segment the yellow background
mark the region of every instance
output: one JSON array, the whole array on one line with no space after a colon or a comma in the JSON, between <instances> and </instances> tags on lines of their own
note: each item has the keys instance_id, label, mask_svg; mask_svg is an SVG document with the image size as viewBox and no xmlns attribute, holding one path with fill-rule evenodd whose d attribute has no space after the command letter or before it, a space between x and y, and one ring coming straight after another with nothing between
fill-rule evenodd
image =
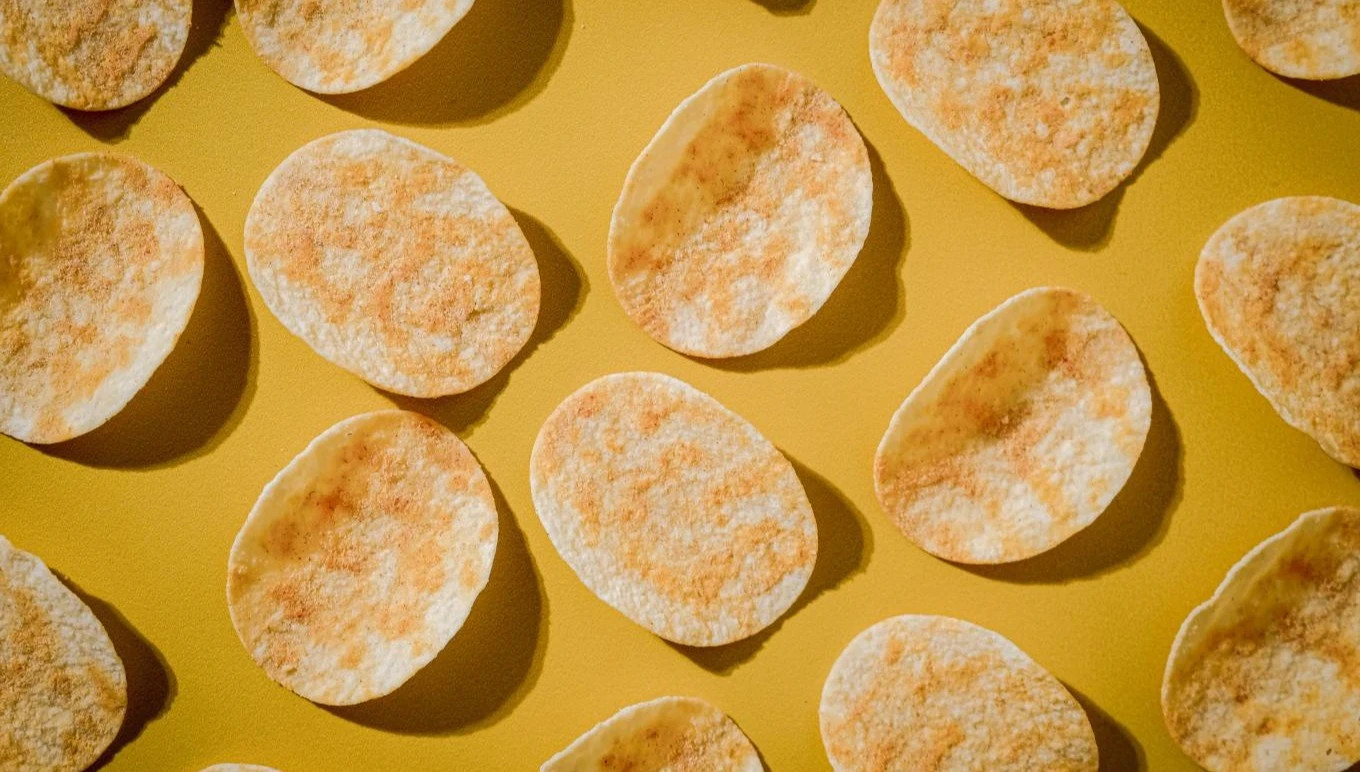
<instances>
[{"instance_id":1,"label":"yellow background","mask_svg":"<svg viewBox=\"0 0 1360 772\"><path fill-rule=\"evenodd\" d=\"M621 706L668 693L704 696L731 713L777 771L825 768L816 712L822 681L841 648L863 628L887 616L916 611L960 616L1005 634L1072 688L1092 714L1108 770L1190 768L1161 723L1157 693L1166 652L1181 621L1246 550L1312 507L1360 501L1360 480L1281 420L1208 336L1191 293L1193 266L1205 239L1234 212L1278 195L1325 194L1360 202L1360 82L1313 86L1284 82L1254 65L1234 44L1215 0L1127 0L1151 43L1162 84L1162 113L1150 152L1131 181L1094 206L1062 214L1015 206L989 191L903 122L875 82L866 53L872 0L812 0L790 9L773 1L483 0L432 54L389 82L357 95L321 98L293 88L254 57L224 0L194 0L195 26L185 58L167 86L137 106L102 116L60 110L0 78L0 176L7 180L51 156L106 147L137 155L173 176L200 207L209 251L202 297L179 346L132 405L97 432L42 449L0 437L0 531L72 579L112 630L131 675L131 715L109 769L191 770L226 759L269 764L291 772L333 769L530 769ZM489 586L463 630L433 664L393 696L355 709L322 709L269 682L234 637L224 602L225 561L233 537L263 485L314 436L341 418L390 405L392 400L318 357L268 314L243 271L242 225L256 188L289 152L324 133L377 124L466 162L514 212L541 262L545 304L534 341L501 375L467 395L397 404L435 416L468 442L500 492L502 540ZM821 313L770 351L736 363L689 360L654 343L625 317L610 291L603 259L610 211L630 163L678 102L724 68L761 59L804 72L843 103L870 145L875 174L874 221L864 253ZM664 370L710 393L752 422L796 462L819 519L822 552L808 592L774 630L718 651L682 650L644 632L591 595L552 549L530 503L526 466L537 427L559 400L595 376L626 369ZM1016 566L974 570L930 558L893 529L872 495L871 456L894 408L969 323L1009 295L1045 283L1089 291L1124 323L1144 355L1158 394L1147 448L1126 488L1096 525L1050 553Z\"/></svg>"}]
</instances>

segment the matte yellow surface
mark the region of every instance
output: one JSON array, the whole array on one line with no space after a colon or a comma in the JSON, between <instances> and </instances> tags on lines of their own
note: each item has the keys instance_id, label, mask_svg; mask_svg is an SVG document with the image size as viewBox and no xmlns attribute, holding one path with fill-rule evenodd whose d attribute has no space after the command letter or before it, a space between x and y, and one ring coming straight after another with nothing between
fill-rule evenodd
<instances>
[{"instance_id":1,"label":"matte yellow surface","mask_svg":"<svg viewBox=\"0 0 1360 772\"><path fill-rule=\"evenodd\" d=\"M1086 210L1056 214L1012 205L990 192L902 121L875 83L866 53L871 0L813 0L793 8L742 0L482 0L434 53L391 81L359 95L320 98L291 87L255 58L223 0L195 0L195 27L185 59L168 86L133 108L102 116L61 111L0 78L0 176L7 180L50 156L105 147L137 155L176 178L200 207L209 246L203 295L180 346L126 411L89 437L43 449L0 438L0 531L71 579L110 627L129 668L133 709L110 770L192 770L223 760L265 763L291 772L337 769L530 769L621 706L664 694L702 695L723 707L748 732L773 770L825 769L816 712L822 681L843 645L872 622L906 612L962 616L1008 636L1071 687L1093 715L1108 769L1190 769L1162 726L1157 695L1166 652L1181 621L1244 552L1309 508L1360 501L1360 480L1279 418L1208 336L1191 294L1193 263L1211 232L1242 208L1282 194L1324 194L1360 202L1360 82L1313 86L1284 82L1256 66L1235 46L1215 0L1129 0L1129 10L1147 30L1162 81L1163 111L1149 155L1131 182ZM269 682L236 640L224 603L228 546L263 485L314 436L338 420L394 401L321 359L269 315L245 275L241 227L255 191L275 165L304 142L337 129L383 125L467 163L513 210L541 261L545 294L541 324L529 348L489 384L461 397L396 403L432 415L460 433L500 491L502 541L489 586L460 635L430 667L392 697L358 708L325 710ZM873 149L876 193L872 234L857 264L820 314L773 350L737 363L705 363L667 351L632 325L613 298L603 261L610 211L630 163L677 103L722 69L760 59L803 71L843 103ZM797 463L821 525L820 561L804 599L768 634L715 651L682 650L645 633L591 595L553 550L531 506L526 465L538 425L564 396L591 378L627 368L664 370L707 391L755 424ZM1128 486L1091 529L1051 553L1013 567L971 570L934 559L906 542L877 507L871 485L871 456L898 403L971 321L1011 294L1041 284L1064 284L1093 294L1125 324L1144 355L1158 393L1149 444Z\"/></svg>"}]
</instances>

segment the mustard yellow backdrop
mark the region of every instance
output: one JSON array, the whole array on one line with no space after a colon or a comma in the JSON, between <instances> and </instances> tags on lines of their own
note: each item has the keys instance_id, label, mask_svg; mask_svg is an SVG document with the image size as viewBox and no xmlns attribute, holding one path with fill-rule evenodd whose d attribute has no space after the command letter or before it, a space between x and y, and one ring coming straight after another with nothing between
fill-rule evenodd
<instances>
[{"instance_id":1,"label":"mustard yellow backdrop","mask_svg":"<svg viewBox=\"0 0 1360 772\"><path fill-rule=\"evenodd\" d=\"M129 668L132 707L109 770L193 770L223 760L263 763L291 772L344 769L530 769L621 706L668 693L704 696L732 714L775 770L826 769L816 715L822 681L840 650L861 629L887 616L910 612L958 615L1007 635L1069 686L1091 713L1108 770L1191 769L1162 724L1157 697L1166 653L1180 622L1245 551L1307 509L1360 501L1360 480L1279 419L1207 334L1190 289L1198 250L1221 223L1248 205L1287 194L1324 194L1360 202L1360 83L1292 84L1259 69L1235 46L1215 0L1127 0L1152 46L1164 94L1151 151L1131 180L1098 204L1065 214L1012 205L984 187L903 122L875 82L866 53L872 0L652 0L482 0L429 56L387 83L353 96L318 97L292 87L255 58L224 0L194 0L194 28L184 59L167 86L137 105L108 115L61 111L0 77L0 176L6 181L50 156L103 148L137 155L175 177L199 206L209 249L202 298L178 347L131 406L94 434L46 449L0 438L0 532L69 578L108 626ZM232 539L263 485L314 436L336 421L395 401L321 359L271 317L245 275L241 228L254 193L272 169L301 144L329 132L377 124L466 162L512 210L536 252L544 280L544 309L531 345L498 377L465 396L395 403L442 420L475 451L498 490L503 538L489 585L463 630L431 666L391 697L348 710L316 707L268 681L236 640L224 603L225 564ZM610 211L630 163L678 102L719 71L749 61L775 62L808 75L844 105L870 145L875 185L873 227L860 259L821 313L770 351L738 362L702 363L663 349L627 320L610 291L604 257ZM818 516L822 551L810 587L791 613L762 636L715 651L682 649L651 636L594 598L553 550L531 506L526 467L537 427L562 397L595 376L626 369L664 370L710 393L755 424L795 462ZM1052 283L1088 291L1125 323L1155 379L1156 403L1147 448L1126 488L1096 525L1045 556L1005 568L971 569L932 559L895 531L875 502L870 474L873 451L895 407L969 323L1014 292Z\"/></svg>"}]
</instances>

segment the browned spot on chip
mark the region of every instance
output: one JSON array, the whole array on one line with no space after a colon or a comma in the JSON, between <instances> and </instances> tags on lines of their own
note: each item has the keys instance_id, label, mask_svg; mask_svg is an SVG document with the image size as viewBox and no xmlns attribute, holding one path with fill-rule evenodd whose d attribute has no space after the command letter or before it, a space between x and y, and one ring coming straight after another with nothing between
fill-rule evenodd
<instances>
[{"instance_id":1,"label":"browned spot on chip","mask_svg":"<svg viewBox=\"0 0 1360 772\"><path fill-rule=\"evenodd\" d=\"M756 749L732 720L716 707L702 700L683 697L664 697L627 707L593 728L542 765L540 772L579 772L586 770L629 772L664 770L671 772L709 772L714 769L729 772L760 772L763 768Z\"/></svg>"},{"instance_id":2,"label":"browned spot on chip","mask_svg":"<svg viewBox=\"0 0 1360 772\"><path fill-rule=\"evenodd\" d=\"M1360 3L1353 0L1224 0L1223 7L1230 29L1241 48L1254 60L1267 69L1289 77L1308 79L1334 79L1360 74Z\"/></svg>"}]
</instances>

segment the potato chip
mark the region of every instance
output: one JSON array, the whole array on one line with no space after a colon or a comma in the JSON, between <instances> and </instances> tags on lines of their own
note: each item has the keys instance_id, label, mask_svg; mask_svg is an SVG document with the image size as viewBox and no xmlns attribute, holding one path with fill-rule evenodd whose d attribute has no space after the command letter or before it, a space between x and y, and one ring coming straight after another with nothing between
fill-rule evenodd
<instances>
[{"instance_id":1,"label":"potato chip","mask_svg":"<svg viewBox=\"0 0 1360 772\"><path fill-rule=\"evenodd\" d=\"M231 763L223 763L213 765L200 771L203 772L279 772L272 768L259 765Z\"/></svg>"},{"instance_id":2,"label":"potato chip","mask_svg":"<svg viewBox=\"0 0 1360 772\"><path fill-rule=\"evenodd\" d=\"M254 200L246 222L245 247L249 272L265 303L281 322L322 356L380 388L417 398L465 392L492 377L525 345L537 321L541 284L534 254L513 217L476 174L449 157L380 130L352 130L323 137L294 152L267 179Z\"/></svg>"},{"instance_id":3,"label":"potato chip","mask_svg":"<svg viewBox=\"0 0 1360 772\"><path fill-rule=\"evenodd\" d=\"M354 704L391 693L435 657L462 626L473 603L488 581L498 537L497 511L489 485L476 459L456 436L428 418L404 411L390 410L359 415L339 423L320 435L267 485L234 542L229 561L227 592L232 622L245 647L270 678L311 701L332 705Z\"/></svg>"},{"instance_id":4,"label":"potato chip","mask_svg":"<svg viewBox=\"0 0 1360 772\"><path fill-rule=\"evenodd\" d=\"M975 770L1096 771L1099 751L1093 731L1082 707L1057 679L1005 637L971 623L946 617L906 615L880 621L857 636L837 659L823 689L820 707L821 738L836 772L867 770Z\"/></svg>"},{"instance_id":5,"label":"potato chip","mask_svg":"<svg viewBox=\"0 0 1360 772\"><path fill-rule=\"evenodd\" d=\"M314 0L235 0L236 12L249 44L266 64L294 85L316 93L347 93L370 87L393 76L430 51L471 8L474 0L353 0L321 2Z\"/></svg>"},{"instance_id":6,"label":"potato chip","mask_svg":"<svg viewBox=\"0 0 1360 772\"><path fill-rule=\"evenodd\" d=\"M608 260L611 283L626 313L657 341L680 352L703 357L730 357L765 349L816 314L855 260L869 231L872 203L872 177L867 151L853 123L835 100L805 77L775 66L749 63L718 75L678 106L631 167L611 219Z\"/></svg>"},{"instance_id":7,"label":"potato chip","mask_svg":"<svg viewBox=\"0 0 1360 772\"><path fill-rule=\"evenodd\" d=\"M119 412L149 380L184 330L198 296L204 268L203 235L194 205L169 177L135 158L105 153L83 153L50 160L27 171L0 193L0 432L33 443L54 443L91 431Z\"/></svg>"},{"instance_id":8,"label":"potato chip","mask_svg":"<svg viewBox=\"0 0 1360 772\"><path fill-rule=\"evenodd\" d=\"M1210 599L1190 613L1176 637L1167 663L1162 690L1163 711L1170 733L1190 757L1211 772L1245 772L1249 770L1302 770L1342 772L1360 759L1360 508L1335 507L1306 513L1285 530L1261 543L1234 566Z\"/></svg>"},{"instance_id":9,"label":"potato chip","mask_svg":"<svg viewBox=\"0 0 1360 772\"><path fill-rule=\"evenodd\" d=\"M905 400L892 419L875 458L875 486L878 499L895 524L918 546L944 559L965 563L998 563L1019 560L1050 549L1096 520L1130 476L1150 429L1151 393L1137 349L1116 319L1090 297L1062 288L1036 288L1017 295L976 321Z\"/></svg>"},{"instance_id":10,"label":"potato chip","mask_svg":"<svg viewBox=\"0 0 1360 772\"><path fill-rule=\"evenodd\" d=\"M1273 200L1253 207L1233 217L1212 236L1200 256L1195 275L1195 293L1210 333L1287 423L1313 437L1330 456L1353 467L1360 467L1360 206L1327 197L1296 197Z\"/></svg>"},{"instance_id":11,"label":"potato chip","mask_svg":"<svg viewBox=\"0 0 1360 772\"><path fill-rule=\"evenodd\" d=\"M1352 0L1224 0L1223 5L1229 28L1241 48L1256 62L1267 69L1288 77L1307 79L1334 79L1360 74L1360 4Z\"/></svg>"},{"instance_id":12,"label":"potato chip","mask_svg":"<svg viewBox=\"0 0 1360 772\"><path fill-rule=\"evenodd\" d=\"M126 106L150 94L170 76L186 45L191 20L192 0L0 0L0 71L37 95L57 104L82 110L107 110Z\"/></svg>"},{"instance_id":13,"label":"potato chip","mask_svg":"<svg viewBox=\"0 0 1360 772\"><path fill-rule=\"evenodd\" d=\"M127 688L124 667L102 625L87 606L56 577L38 557L18 549L0 535L0 769L9 772L54 772L82 770L92 764L113 741L122 724L127 702Z\"/></svg>"},{"instance_id":14,"label":"potato chip","mask_svg":"<svg viewBox=\"0 0 1360 772\"><path fill-rule=\"evenodd\" d=\"M811 575L817 552L817 527L811 507L793 466L756 428L709 396L676 379L657 373L621 373L599 378L578 390L557 407L541 428L532 451L530 481L535 508L555 548L592 592L636 623L667 640L692 646L717 646L747 637L770 625L794 603Z\"/></svg>"},{"instance_id":15,"label":"potato chip","mask_svg":"<svg viewBox=\"0 0 1360 772\"><path fill-rule=\"evenodd\" d=\"M905 119L974 176L1004 197L1022 203L1061 209L1083 206L1104 197L1133 172L1150 143L1159 110L1160 94L1155 64L1144 36L1129 15L1115 0L881 0L870 31L871 62L880 85Z\"/></svg>"},{"instance_id":16,"label":"potato chip","mask_svg":"<svg viewBox=\"0 0 1360 772\"><path fill-rule=\"evenodd\" d=\"M713 769L728 772L761 772L763 767L756 749L731 718L706 701L688 697L663 697L627 707L593 728L542 765L539 772L581 772L617 770L634 770L638 772L708 772Z\"/></svg>"}]
</instances>

